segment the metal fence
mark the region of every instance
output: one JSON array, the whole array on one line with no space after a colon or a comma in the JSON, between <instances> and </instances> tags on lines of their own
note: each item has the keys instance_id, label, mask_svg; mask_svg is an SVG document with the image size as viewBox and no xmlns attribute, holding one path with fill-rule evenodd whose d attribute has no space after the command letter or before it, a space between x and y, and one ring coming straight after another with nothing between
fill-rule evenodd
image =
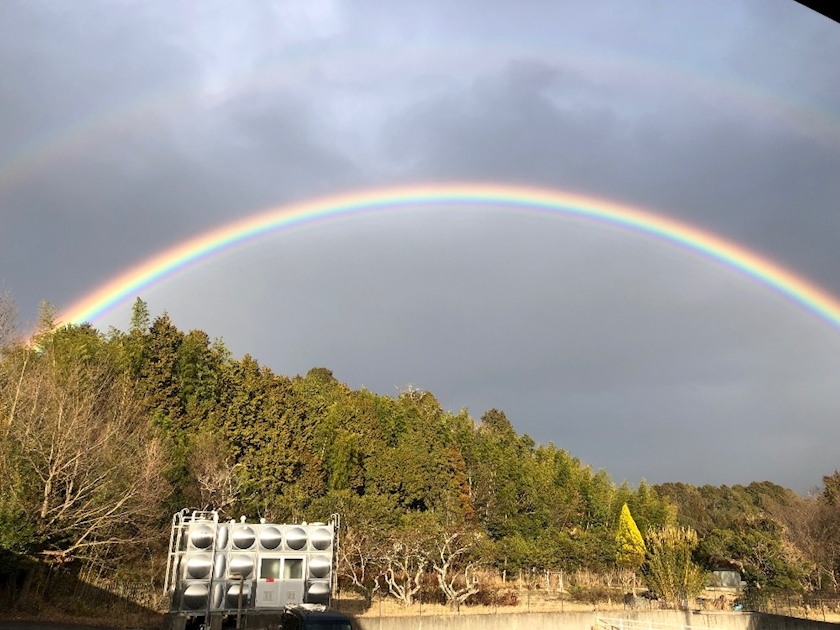
<instances>
[{"instance_id":1,"label":"metal fence","mask_svg":"<svg viewBox=\"0 0 840 630\"><path fill-rule=\"evenodd\" d=\"M751 590L745 593L741 599L745 611L759 612L824 621L828 621L830 616L836 617L840 612L840 594L828 593L800 593Z\"/></svg>"},{"instance_id":2,"label":"metal fence","mask_svg":"<svg viewBox=\"0 0 840 630\"><path fill-rule=\"evenodd\" d=\"M110 615L155 614L162 609L164 603L160 586L138 581L108 580L89 574L80 574L63 567L42 566L36 569L29 588L21 590L21 583L8 585L7 591L0 598L6 607L32 612L48 607L64 611L72 615L98 614L106 613Z\"/></svg>"}]
</instances>

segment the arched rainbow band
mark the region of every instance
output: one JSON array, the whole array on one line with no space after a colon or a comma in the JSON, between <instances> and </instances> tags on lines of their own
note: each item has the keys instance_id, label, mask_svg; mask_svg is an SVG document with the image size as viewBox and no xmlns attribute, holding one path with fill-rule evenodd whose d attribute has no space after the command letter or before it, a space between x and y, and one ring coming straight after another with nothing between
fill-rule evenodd
<instances>
[{"instance_id":1,"label":"arched rainbow band","mask_svg":"<svg viewBox=\"0 0 840 630\"><path fill-rule=\"evenodd\" d=\"M228 224L185 241L133 267L82 298L65 310L61 317L63 323L80 323L98 318L120 303L187 266L260 236L288 227L356 213L433 204L480 204L509 207L530 211L555 213L600 221L657 237L697 252L738 270L785 295L840 328L840 301L829 293L790 271L734 243L684 223L643 210L592 197L558 191L499 184L433 184L379 189L339 195L275 208Z\"/></svg>"}]
</instances>

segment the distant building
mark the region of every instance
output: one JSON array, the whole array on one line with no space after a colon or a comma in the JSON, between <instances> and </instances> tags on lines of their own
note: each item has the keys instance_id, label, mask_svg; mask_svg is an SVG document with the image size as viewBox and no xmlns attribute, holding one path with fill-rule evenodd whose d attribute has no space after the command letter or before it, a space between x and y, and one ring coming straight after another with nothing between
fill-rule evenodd
<instances>
[{"instance_id":1,"label":"distant building","mask_svg":"<svg viewBox=\"0 0 840 630\"><path fill-rule=\"evenodd\" d=\"M740 591L744 589L747 583L742 580L740 572L732 568L719 568L712 571L711 578L707 586L708 588L719 589L731 589Z\"/></svg>"}]
</instances>

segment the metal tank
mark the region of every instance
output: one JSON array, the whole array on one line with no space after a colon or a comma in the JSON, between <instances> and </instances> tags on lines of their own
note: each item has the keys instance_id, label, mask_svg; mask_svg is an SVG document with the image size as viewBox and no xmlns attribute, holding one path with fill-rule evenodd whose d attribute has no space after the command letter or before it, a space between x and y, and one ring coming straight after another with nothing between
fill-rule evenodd
<instances>
[{"instance_id":1,"label":"metal tank","mask_svg":"<svg viewBox=\"0 0 840 630\"><path fill-rule=\"evenodd\" d=\"M328 604L330 597L330 584L326 581L321 581L317 582L311 582L308 587L306 595L306 603L321 604Z\"/></svg>"},{"instance_id":2,"label":"metal tank","mask_svg":"<svg viewBox=\"0 0 840 630\"><path fill-rule=\"evenodd\" d=\"M328 556L322 555L312 555L309 560L309 578L322 579L329 577L331 566L331 560Z\"/></svg>"},{"instance_id":3,"label":"metal tank","mask_svg":"<svg viewBox=\"0 0 840 630\"><path fill-rule=\"evenodd\" d=\"M239 521L220 522L217 511L182 511L173 516L165 588L173 613L184 614L191 618L206 618L212 614L243 613L279 609L288 603L329 603L333 576L332 570L336 545L337 514L332 522L306 524L248 523L244 518Z\"/></svg>"},{"instance_id":4,"label":"metal tank","mask_svg":"<svg viewBox=\"0 0 840 630\"><path fill-rule=\"evenodd\" d=\"M231 578L237 578L250 579L253 575L255 564L254 556L250 554L242 554L236 553L229 556L228 573Z\"/></svg>"},{"instance_id":5,"label":"metal tank","mask_svg":"<svg viewBox=\"0 0 840 630\"><path fill-rule=\"evenodd\" d=\"M240 591L242 594L241 601L242 608L246 609L250 607L251 584L248 582L241 584L237 582L228 583L225 599L226 609L235 610L239 609L240 595Z\"/></svg>"},{"instance_id":6,"label":"metal tank","mask_svg":"<svg viewBox=\"0 0 840 630\"><path fill-rule=\"evenodd\" d=\"M183 594L181 600L183 609L190 610L197 610L206 608L208 595L208 585L205 583L193 583L187 585L183 590Z\"/></svg>"},{"instance_id":7,"label":"metal tank","mask_svg":"<svg viewBox=\"0 0 840 630\"><path fill-rule=\"evenodd\" d=\"M308 541L308 532L301 526L293 526L286 529L285 540L285 546L288 550L297 551L303 550Z\"/></svg>"},{"instance_id":8,"label":"metal tank","mask_svg":"<svg viewBox=\"0 0 840 630\"><path fill-rule=\"evenodd\" d=\"M227 548L228 543L229 525L227 524L220 524L217 529L216 534L216 550L222 550Z\"/></svg>"},{"instance_id":9,"label":"metal tank","mask_svg":"<svg viewBox=\"0 0 840 630\"><path fill-rule=\"evenodd\" d=\"M330 549L333 543L333 531L323 526L318 526L313 531L310 538L312 547L316 550L323 551Z\"/></svg>"},{"instance_id":10,"label":"metal tank","mask_svg":"<svg viewBox=\"0 0 840 630\"><path fill-rule=\"evenodd\" d=\"M274 525L264 525L260 528L259 539L261 548L267 550L275 550L282 544L282 534L279 528Z\"/></svg>"},{"instance_id":11,"label":"metal tank","mask_svg":"<svg viewBox=\"0 0 840 630\"><path fill-rule=\"evenodd\" d=\"M206 524L200 524L190 529L189 536L189 545L191 549L204 550L208 549L212 546L214 539L214 533L213 528Z\"/></svg>"},{"instance_id":12,"label":"metal tank","mask_svg":"<svg viewBox=\"0 0 840 630\"><path fill-rule=\"evenodd\" d=\"M199 553L201 554L193 554L187 557L186 568L186 573L185 577L189 579L202 580L209 577L213 565L210 554Z\"/></svg>"},{"instance_id":13,"label":"metal tank","mask_svg":"<svg viewBox=\"0 0 840 630\"><path fill-rule=\"evenodd\" d=\"M231 540L232 548L239 550L248 550L252 548L256 540L256 534L252 526L237 526L232 530Z\"/></svg>"}]
</instances>

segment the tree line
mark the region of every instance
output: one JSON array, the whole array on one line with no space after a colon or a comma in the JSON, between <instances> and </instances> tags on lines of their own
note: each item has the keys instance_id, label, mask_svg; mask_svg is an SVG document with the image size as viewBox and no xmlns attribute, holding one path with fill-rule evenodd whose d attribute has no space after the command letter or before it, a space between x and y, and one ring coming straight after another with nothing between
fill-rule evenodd
<instances>
[{"instance_id":1,"label":"tree line","mask_svg":"<svg viewBox=\"0 0 840 630\"><path fill-rule=\"evenodd\" d=\"M152 319L144 301L137 299L128 330L102 332L87 324L55 327L55 309L44 305L36 332L26 344L15 338L13 305L8 296L0 299L0 531L0 581L10 601L23 599L43 566L98 566L111 573L143 571L162 579L170 515L186 506L283 522L326 520L333 513L342 515L340 570L343 584L369 598L380 591L409 604L431 583L441 599L457 606L479 593L489 571L503 579L523 571L620 571L664 594L669 588L657 582L657 562L689 562L692 575L718 567L737 568L752 587L770 589L836 589L840 566L840 473L826 476L822 491L806 498L770 482L730 487L614 483L605 470L595 471L565 450L518 434L504 412L492 408L476 420L465 410L445 411L432 393L409 386L394 397L349 388L324 367L293 377L276 374L249 355L235 359L221 342L198 330L180 331L165 313ZM685 584L666 597L679 599L695 586Z\"/></svg>"}]
</instances>

